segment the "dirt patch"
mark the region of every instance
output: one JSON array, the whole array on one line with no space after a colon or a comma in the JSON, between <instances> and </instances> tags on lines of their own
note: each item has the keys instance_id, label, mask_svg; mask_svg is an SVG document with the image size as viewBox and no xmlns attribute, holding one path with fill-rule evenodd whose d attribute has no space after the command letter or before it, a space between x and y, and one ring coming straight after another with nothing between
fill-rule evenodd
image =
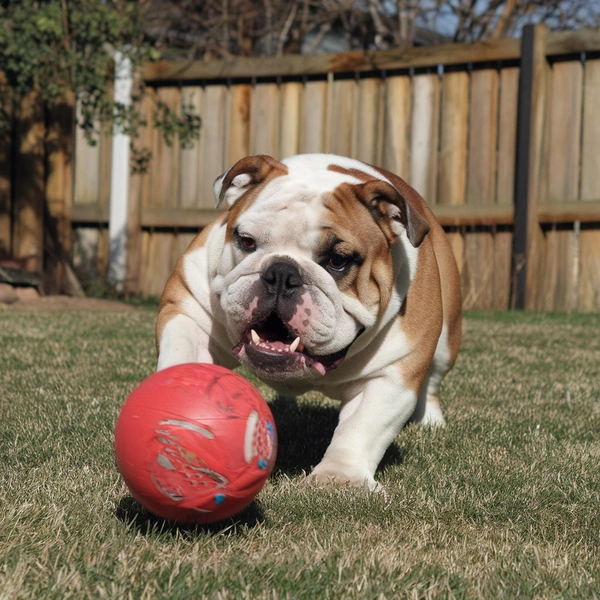
<instances>
[{"instance_id":1,"label":"dirt patch","mask_svg":"<svg viewBox=\"0 0 600 600\"><path fill-rule=\"evenodd\" d=\"M107 299L89 298L79 298L60 295L55 296L43 296L35 299L23 300L9 304L0 304L0 310L30 310L34 311L41 310L89 310L112 311L127 311L136 310L136 307L130 305L122 302Z\"/></svg>"}]
</instances>

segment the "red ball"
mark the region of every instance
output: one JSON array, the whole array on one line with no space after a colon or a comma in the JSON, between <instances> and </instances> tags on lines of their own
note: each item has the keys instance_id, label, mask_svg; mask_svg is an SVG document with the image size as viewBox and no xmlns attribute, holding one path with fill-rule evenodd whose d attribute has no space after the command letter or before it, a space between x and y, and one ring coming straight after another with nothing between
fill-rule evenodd
<instances>
[{"instance_id":1,"label":"red ball","mask_svg":"<svg viewBox=\"0 0 600 600\"><path fill-rule=\"evenodd\" d=\"M183 364L157 372L142 382L128 398L121 410L115 429L115 452L118 468L133 497L155 515L182 523L210 523L230 517L249 505L264 485L274 466L277 446L276 429L271 411L257 390L243 377L225 368L209 364Z\"/></svg>"}]
</instances>

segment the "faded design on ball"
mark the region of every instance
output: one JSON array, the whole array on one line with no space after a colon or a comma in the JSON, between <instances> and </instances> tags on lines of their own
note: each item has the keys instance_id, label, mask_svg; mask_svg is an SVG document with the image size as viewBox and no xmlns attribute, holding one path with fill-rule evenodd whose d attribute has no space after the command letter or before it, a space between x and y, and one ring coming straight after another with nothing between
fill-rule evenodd
<instances>
[{"instance_id":1,"label":"faded design on ball","mask_svg":"<svg viewBox=\"0 0 600 600\"><path fill-rule=\"evenodd\" d=\"M159 492L174 502L181 503L195 503L198 499L212 496L213 508L220 506L227 498L229 485L234 483L210 466L199 454L207 452L207 445L217 441L216 433L204 425L182 419L171 418L160 420L154 430L155 460L149 467L153 484ZM263 471L267 471L272 464L276 447L276 437L274 424L263 418L257 410L252 410L246 421L243 452L246 464L250 467L254 466ZM201 512L212 512L205 503L205 508L191 507Z\"/></svg>"},{"instance_id":2,"label":"faded design on ball","mask_svg":"<svg viewBox=\"0 0 600 600\"><path fill-rule=\"evenodd\" d=\"M156 461L151 470L152 480L157 490L170 499L177 502L185 500L191 493L195 496L208 489L225 489L229 482L226 477L210 468L207 463L190 448L194 446L193 439L189 436L199 435L203 438L211 440L215 437L213 432L196 424L180 420L169 419L158 422L161 427L155 430L155 440L158 444L160 449L156 455Z\"/></svg>"},{"instance_id":3,"label":"faded design on ball","mask_svg":"<svg viewBox=\"0 0 600 600\"><path fill-rule=\"evenodd\" d=\"M275 430L273 424L266 420L261 420L258 411L253 410L250 414L247 420L244 444L244 456L247 463L250 464L257 458L257 466L261 469L267 469L272 459L275 447Z\"/></svg>"}]
</instances>

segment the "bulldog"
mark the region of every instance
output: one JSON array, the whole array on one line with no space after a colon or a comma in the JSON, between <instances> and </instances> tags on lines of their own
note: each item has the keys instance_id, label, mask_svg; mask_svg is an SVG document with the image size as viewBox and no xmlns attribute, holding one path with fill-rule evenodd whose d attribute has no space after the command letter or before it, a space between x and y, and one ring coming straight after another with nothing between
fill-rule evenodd
<instances>
[{"instance_id":1,"label":"bulldog","mask_svg":"<svg viewBox=\"0 0 600 600\"><path fill-rule=\"evenodd\" d=\"M176 264L163 292L156 327L158 370L188 362L215 363L232 369L241 364L278 392L291 397L313 389L341 402L338 423L325 455L310 475L319 482L332 482L379 488L373 476L386 450L409 420L435 425L445 424L438 400L439 383L455 362L461 335L461 300L458 270L445 233L420 195L399 177L380 168L336 155L306 154L279 161L264 155L243 158L214 182L217 206L226 205L228 211L200 232Z\"/></svg>"}]
</instances>

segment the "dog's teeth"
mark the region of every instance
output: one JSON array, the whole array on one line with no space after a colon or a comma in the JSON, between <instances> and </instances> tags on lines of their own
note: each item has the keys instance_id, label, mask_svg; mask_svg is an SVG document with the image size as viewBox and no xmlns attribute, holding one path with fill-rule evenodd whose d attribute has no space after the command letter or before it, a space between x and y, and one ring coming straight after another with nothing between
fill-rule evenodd
<instances>
[{"instance_id":1,"label":"dog's teeth","mask_svg":"<svg viewBox=\"0 0 600 600\"><path fill-rule=\"evenodd\" d=\"M297 337L292 343L289 348L290 350L290 352L295 352L298 347L300 343L300 337Z\"/></svg>"},{"instance_id":2,"label":"dog's teeth","mask_svg":"<svg viewBox=\"0 0 600 600\"><path fill-rule=\"evenodd\" d=\"M260 338L256 331L252 329L250 333L251 334L251 338L255 345L258 345L260 342Z\"/></svg>"}]
</instances>

